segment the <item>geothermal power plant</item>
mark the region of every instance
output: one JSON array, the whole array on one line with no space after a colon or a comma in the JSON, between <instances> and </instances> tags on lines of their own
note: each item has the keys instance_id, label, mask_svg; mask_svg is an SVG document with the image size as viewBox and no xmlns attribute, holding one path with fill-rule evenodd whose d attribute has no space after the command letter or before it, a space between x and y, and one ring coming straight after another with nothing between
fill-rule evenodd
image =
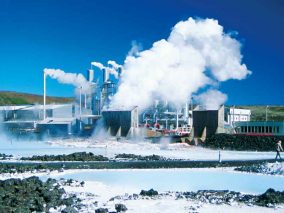
<instances>
[{"instance_id":1,"label":"geothermal power plant","mask_svg":"<svg viewBox=\"0 0 284 213\"><path fill-rule=\"evenodd\" d=\"M94 136L102 134L112 137L121 138L155 138L168 137L193 141L197 139L203 140L208 136L218 133L259 134L280 135L284 133L284 127L283 122L259 122L256 124L250 121L251 111L244 109L238 109L221 106L217 109L213 110L207 110L203 106L193 103L192 99L184 101L184 105L178 109L173 103L169 103L165 100L155 100L151 106L145 109L141 109L137 106L127 107L110 107L113 96L116 94L118 86L117 83L121 74L121 66L116 66L115 62L111 63L114 66L104 67L101 63L93 62L91 68L87 72L85 78L82 74L66 73L62 70L46 69L43 72L43 104L8 106L1 106L0 111L1 127L11 134L16 136L55 137L61 137L76 136L81 137ZM47 78L51 78L56 80L61 83L69 84L73 84L75 88L75 97L73 102L64 104L47 104L46 98L48 89ZM94 66L98 68L96 73L99 78L95 79Z\"/></svg>"}]
</instances>

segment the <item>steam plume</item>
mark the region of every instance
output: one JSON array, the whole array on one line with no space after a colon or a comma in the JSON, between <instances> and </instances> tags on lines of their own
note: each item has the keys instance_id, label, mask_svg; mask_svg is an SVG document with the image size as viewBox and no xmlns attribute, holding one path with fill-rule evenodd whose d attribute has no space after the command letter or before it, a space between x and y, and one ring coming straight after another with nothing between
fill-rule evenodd
<instances>
[{"instance_id":1,"label":"steam plume","mask_svg":"<svg viewBox=\"0 0 284 213\"><path fill-rule=\"evenodd\" d=\"M89 94L91 91L91 86L90 82L86 80L86 79L82 74L68 73L64 72L63 70L57 69L51 69L45 68L44 71L47 75L61 83L66 84L71 84L75 86L77 88L82 88L82 92L85 93Z\"/></svg>"},{"instance_id":2,"label":"steam plume","mask_svg":"<svg viewBox=\"0 0 284 213\"><path fill-rule=\"evenodd\" d=\"M222 105L227 99L227 95L217 90L216 90L211 89L206 92L201 94L196 97L195 96L195 100L203 106L208 110L217 110L221 104Z\"/></svg>"},{"instance_id":3,"label":"steam plume","mask_svg":"<svg viewBox=\"0 0 284 213\"><path fill-rule=\"evenodd\" d=\"M115 61L109 60L107 63L113 67L113 68L117 70L118 69L122 67L122 66L116 63Z\"/></svg>"},{"instance_id":4,"label":"steam plume","mask_svg":"<svg viewBox=\"0 0 284 213\"><path fill-rule=\"evenodd\" d=\"M104 70L104 69L109 73L115 76L115 78L118 78L119 76L118 69L122 67L122 66L118 64L114 61L108 61L108 64L112 66L110 67L105 67L102 63L98 62L92 62L91 65L92 65L100 69L100 70Z\"/></svg>"},{"instance_id":5,"label":"steam plume","mask_svg":"<svg viewBox=\"0 0 284 213\"><path fill-rule=\"evenodd\" d=\"M211 87L221 82L233 79L241 80L247 77L251 72L247 69L246 65L241 63L242 57L240 50L240 43L229 34L224 33L222 26L218 24L218 21L213 19L198 19L189 18L188 20L178 22L173 28L168 38L160 40L154 43L150 49L139 52L135 55L128 55L125 60L119 88L110 106L115 108L124 107L129 107L137 105L143 109L152 104L155 98L161 98L177 105L180 106L193 94L197 93L200 88L210 85ZM223 102L226 99L222 98Z\"/></svg>"}]
</instances>

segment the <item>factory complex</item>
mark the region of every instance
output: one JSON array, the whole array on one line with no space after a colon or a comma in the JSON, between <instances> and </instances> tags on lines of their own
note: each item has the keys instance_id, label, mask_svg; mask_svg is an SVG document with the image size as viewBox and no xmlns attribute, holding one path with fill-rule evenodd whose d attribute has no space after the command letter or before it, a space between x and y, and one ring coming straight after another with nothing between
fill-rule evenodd
<instances>
[{"instance_id":1,"label":"factory complex","mask_svg":"<svg viewBox=\"0 0 284 213\"><path fill-rule=\"evenodd\" d=\"M85 137L95 135L102 131L109 136L120 138L122 137L129 138L139 137L140 138L157 138L162 137L185 138L191 141L195 139L199 139L203 140L209 136L218 133L260 135L284 135L284 122L274 122L270 121L260 122L251 122L251 111L247 109L238 109L234 107L229 107L221 106L215 110L207 110L197 103L193 103L193 99L183 101L185 106L178 108L164 100L155 100L152 106L142 110L138 106L115 108L110 107L111 101L117 90L117 84L112 77L111 69L106 68L102 68L102 83L98 80L94 81L94 69L87 70L87 81L83 84L88 87L80 86L76 87L76 97L72 103L60 104L46 104L46 79L50 74L45 70L43 74L43 83L44 87L43 98L43 104L8 106L0 106L0 125L9 133L18 136L22 135L42 137L43 136L56 137L79 136ZM121 71L119 67L117 73L119 78Z\"/></svg>"}]
</instances>

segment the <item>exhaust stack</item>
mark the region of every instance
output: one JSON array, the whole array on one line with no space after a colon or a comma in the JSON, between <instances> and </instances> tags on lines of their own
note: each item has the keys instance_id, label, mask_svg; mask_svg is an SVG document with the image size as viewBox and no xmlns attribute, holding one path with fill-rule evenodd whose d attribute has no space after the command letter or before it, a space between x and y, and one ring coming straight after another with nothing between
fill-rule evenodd
<instances>
[{"instance_id":1,"label":"exhaust stack","mask_svg":"<svg viewBox=\"0 0 284 213\"><path fill-rule=\"evenodd\" d=\"M106 83L109 79L109 72L105 67L103 70L103 82Z\"/></svg>"},{"instance_id":2,"label":"exhaust stack","mask_svg":"<svg viewBox=\"0 0 284 213\"><path fill-rule=\"evenodd\" d=\"M88 72L88 80L89 82L93 82L94 78L94 70L93 69L89 69Z\"/></svg>"}]
</instances>

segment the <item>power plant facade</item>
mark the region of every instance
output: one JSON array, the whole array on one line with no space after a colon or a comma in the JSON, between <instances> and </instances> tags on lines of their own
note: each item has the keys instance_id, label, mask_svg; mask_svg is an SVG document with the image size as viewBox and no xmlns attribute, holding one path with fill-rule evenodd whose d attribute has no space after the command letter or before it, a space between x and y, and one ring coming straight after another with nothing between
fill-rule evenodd
<instances>
[{"instance_id":1,"label":"power plant facade","mask_svg":"<svg viewBox=\"0 0 284 213\"><path fill-rule=\"evenodd\" d=\"M89 136L93 134L95 128L104 128L107 134L114 137L124 137L129 138L139 136L145 137L176 136L196 138L207 137L214 134L227 132L241 134L259 132L273 134L280 134L284 131L282 124L271 124L267 129L258 125L254 125L250 128L250 110L220 107L218 110L205 110L196 104L194 105L192 100L185 100L184 105L178 108L164 100L155 100L152 105L146 109L141 110L136 106L125 108L114 109L109 106L113 97L116 93L118 87L116 81L112 77L113 73L109 67L102 67L102 80L96 79L94 71L91 66L91 69L87 70L87 81L83 76L75 75L71 77L79 77L85 83L76 87L76 97L72 103L62 104L47 104L46 98L47 84L46 80L49 76L54 77L50 70L45 70L43 74L43 104L34 105L12 106L0 106L0 119L1 127L13 134L18 134L34 133L38 135L57 136L66 136L70 135L85 136ZM116 78L120 76L121 69L118 70Z\"/></svg>"}]
</instances>

